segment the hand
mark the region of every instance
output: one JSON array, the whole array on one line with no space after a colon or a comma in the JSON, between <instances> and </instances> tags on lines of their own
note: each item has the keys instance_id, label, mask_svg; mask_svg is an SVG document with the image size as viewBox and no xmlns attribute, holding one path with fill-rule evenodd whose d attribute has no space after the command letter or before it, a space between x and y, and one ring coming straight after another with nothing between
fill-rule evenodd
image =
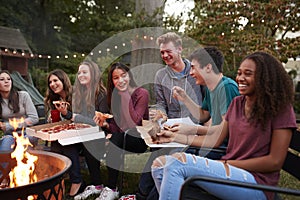
<instances>
[{"instance_id":1,"label":"hand","mask_svg":"<svg viewBox=\"0 0 300 200\"><path fill-rule=\"evenodd\" d=\"M74 123L75 119L75 118L77 114L73 113L72 116L71 121L73 121Z\"/></svg>"},{"instance_id":2,"label":"hand","mask_svg":"<svg viewBox=\"0 0 300 200\"><path fill-rule=\"evenodd\" d=\"M157 120L162 119L161 123L165 122L166 120L167 122L167 115L163 112L160 110L154 109L150 109L149 114L150 119L154 121L159 121Z\"/></svg>"},{"instance_id":3,"label":"hand","mask_svg":"<svg viewBox=\"0 0 300 200\"><path fill-rule=\"evenodd\" d=\"M174 86L172 89L172 91L173 97L179 101L184 102L186 100L187 96L184 90L181 88L177 86Z\"/></svg>"},{"instance_id":4,"label":"hand","mask_svg":"<svg viewBox=\"0 0 300 200\"><path fill-rule=\"evenodd\" d=\"M109 126L105 119L105 118L102 117L98 115L95 115L93 119L96 124L101 127L108 127Z\"/></svg>"},{"instance_id":5,"label":"hand","mask_svg":"<svg viewBox=\"0 0 300 200\"><path fill-rule=\"evenodd\" d=\"M196 135L197 133L197 128L199 128L195 125L191 125L182 123L175 123L170 129L170 131L177 133L175 134L191 135Z\"/></svg>"},{"instance_id":6,"label":"hand","mask_svg":"<svg viewBox=\"0 0 300 200\"><path fill-rule=\"evenodd\" d=\"M61 103L56 103L54 104L56 109L64 115L66 115L68 110L67 111L68 105L68 103L66 102L59 102Z\"/></svg>"},{"instance_id":7,"label":"hand","mask_svg":"<svg viewBox=\"0 0 300 200\"><path fill-rule=\"evenodd\" d=\"M157 136L159 136L157 142L160 143L169 143L174 141L176 136L176 133L168 130L162 130L161 132L157 133Z\"/></svg>"}]
</instances>

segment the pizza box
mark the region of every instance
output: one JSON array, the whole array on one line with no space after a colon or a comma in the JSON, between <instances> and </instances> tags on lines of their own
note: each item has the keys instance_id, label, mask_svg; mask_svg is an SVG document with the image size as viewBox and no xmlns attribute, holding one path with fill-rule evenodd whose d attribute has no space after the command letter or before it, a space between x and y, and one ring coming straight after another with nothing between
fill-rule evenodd
<instances>
[{"instance_id":1,"label":"pizza box","mask_svg":"<svg viewBox=\"0 0 300 200\"><path fill-rule=\"evenodd\" d=\"M65 120L67 121L63 121L52 123L51 123L40 125L29 127L26 128L26 134L37 137L43 140L52 141L58 140L61 139L76 137L80 137L93 133L99 133L99 127L97 126L93 126L86 128L75 129L67 130L61 130L60 132L56 133L51 133L40 131L43 129L50 128L58 125L67 124L71 124L71 121L69 120Z\"/></svg>"},{"instance_id":2,"label":"pizza box","mask_svg":"<svg viewBox=\"0 0 300 200\"><path fill-rule=\"evenodd\" d=\"M58 141L62 146L63 144L63 146L72 144L77 143L89 141L98 139L105 138L105 134L104 131L99 131L101 132L92 133L84 135L79 136L71 137L60 139L58 139Z\"/></svg>"},{"instance_id":3,"label":"pizza box","mask_svg":"<svg viewBox=\"0 0 300 200\"><path fill-rule=\"evenodd\" d=\"M160 143L158 144L153 142L145 127L141 126L137 126L137 129L141 136L144 140L147 145L152 148L156 148L171 147L169 148L176 147L188 147L188 145L175 142L165 143ZM177 118L169 119L163 124L170 126L171 126L176 123L183 123L193 125L195 125L193 121L188 117L184 117L186 118ZM163 126L161 123L161 127Z\"/></svg>"}]
</instances>

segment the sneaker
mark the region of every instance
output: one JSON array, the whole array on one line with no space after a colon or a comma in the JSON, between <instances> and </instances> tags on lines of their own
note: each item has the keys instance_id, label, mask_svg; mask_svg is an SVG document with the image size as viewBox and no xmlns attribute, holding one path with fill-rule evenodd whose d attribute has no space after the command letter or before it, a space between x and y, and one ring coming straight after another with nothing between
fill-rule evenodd
<instances>
[{"instance_id":1,"label":"sneaker","mask_svg":"<svg viewBox=\"0 0 300 200\"><path fill-rule=\"evenodd\" d=\"M113 200L118 199L119 195L119 192L117 191L115 191L107 187L105 187L101 192L99 196L100 197L98 197L94 200Z\"/></svg>"},{"instance_id":2,"label":"sneaker","mask_svg":"<svg viewBox=\"0 0 300 200\"><path fill-rule=\"evenodd\" d=\"M103 185L96 186L92 185L88 185L90 186L87 186L83 192L79 194L74 197L74 200L83 200L87 198L91 195L96 194L100 194L103 188Z\"/></svg>"},{"instance_id":3,"label":"sneaker","mask_svg":"<svg viewBox=\"0 0 300 200\"><path fill-rule=\"evenodd\" d=\"M125 196L120 196L122 197L118 199L120 200L136 200L136 196L134 195L123 195Z\"/></svg>"}]
</instances>

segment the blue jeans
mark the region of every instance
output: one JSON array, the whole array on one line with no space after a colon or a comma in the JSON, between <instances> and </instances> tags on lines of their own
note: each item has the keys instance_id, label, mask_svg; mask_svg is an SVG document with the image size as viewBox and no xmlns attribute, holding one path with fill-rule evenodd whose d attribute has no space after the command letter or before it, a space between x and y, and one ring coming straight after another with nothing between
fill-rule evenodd
<instances>
[{"instance_id":1,"label":"blue jeans","mask_svg":"<svg viewBox=\"0 0 300 200\"><path fill-rule=\"evenodd\" d=\"M4 135L0 140L0 152L11 152L13 150L12 145L16 144L15 143L15 140L13 136L11 135Z\"/></svg>"},{"instance_id":2,"label":"blue jeans","mask_svg":"<svg viewBox=\"0 0 300 200\"><path fill-rule=\"evenodd\" d=\"M224 164L221 162L189 154L184 154L186 157L186 162L179 161L178 159L172 156L166 156L166 164L162 167L152 167L152 175L156 186L160 195L159 199L163 200L172 199L179 199L180 193L180 189L186 178L197 175L209 176L224 179L241 181L251 183L256 183L256 181L251 173L242 169L229 165L230 176L227 176L225 171ZM262 191L244 188L235 187L227 185L216 184L207 182L200 182L200 181L196 183L202 188L208 192L221 199L228 199L232 200L237 199L243 199L250 200L254 199L261 200L266 200L266 196Z\"/></svg>"}]
</instances>

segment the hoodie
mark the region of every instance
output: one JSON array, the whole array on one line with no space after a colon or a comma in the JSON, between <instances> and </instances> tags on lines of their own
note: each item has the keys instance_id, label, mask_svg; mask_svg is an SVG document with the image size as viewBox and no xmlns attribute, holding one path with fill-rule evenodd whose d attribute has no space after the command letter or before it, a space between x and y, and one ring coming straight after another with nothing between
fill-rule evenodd
<instances>
[{"instance_id":1,"label":"hoodie","mask_svg":"<svg viewBox=\"0 0 300 200\"><path fill-rule=\"evenodd\" d=\"M161 110L167 114L168 118L179 118L190 117L195 123L199 122L195 119L194 119L185 105L174 98L171 91L174 86L178 86L184 89L187 95L191 97L198 105L202 106L202 86L196 84L194 78L189 75L191 67L190 61L183 59L185 66L183 73L178 73L173 71L172 68L167 65L163 68L157 71L155 78L154 87L155 94L156 100L156 105L157 109Z\"/></svg>"}]
</instances>

